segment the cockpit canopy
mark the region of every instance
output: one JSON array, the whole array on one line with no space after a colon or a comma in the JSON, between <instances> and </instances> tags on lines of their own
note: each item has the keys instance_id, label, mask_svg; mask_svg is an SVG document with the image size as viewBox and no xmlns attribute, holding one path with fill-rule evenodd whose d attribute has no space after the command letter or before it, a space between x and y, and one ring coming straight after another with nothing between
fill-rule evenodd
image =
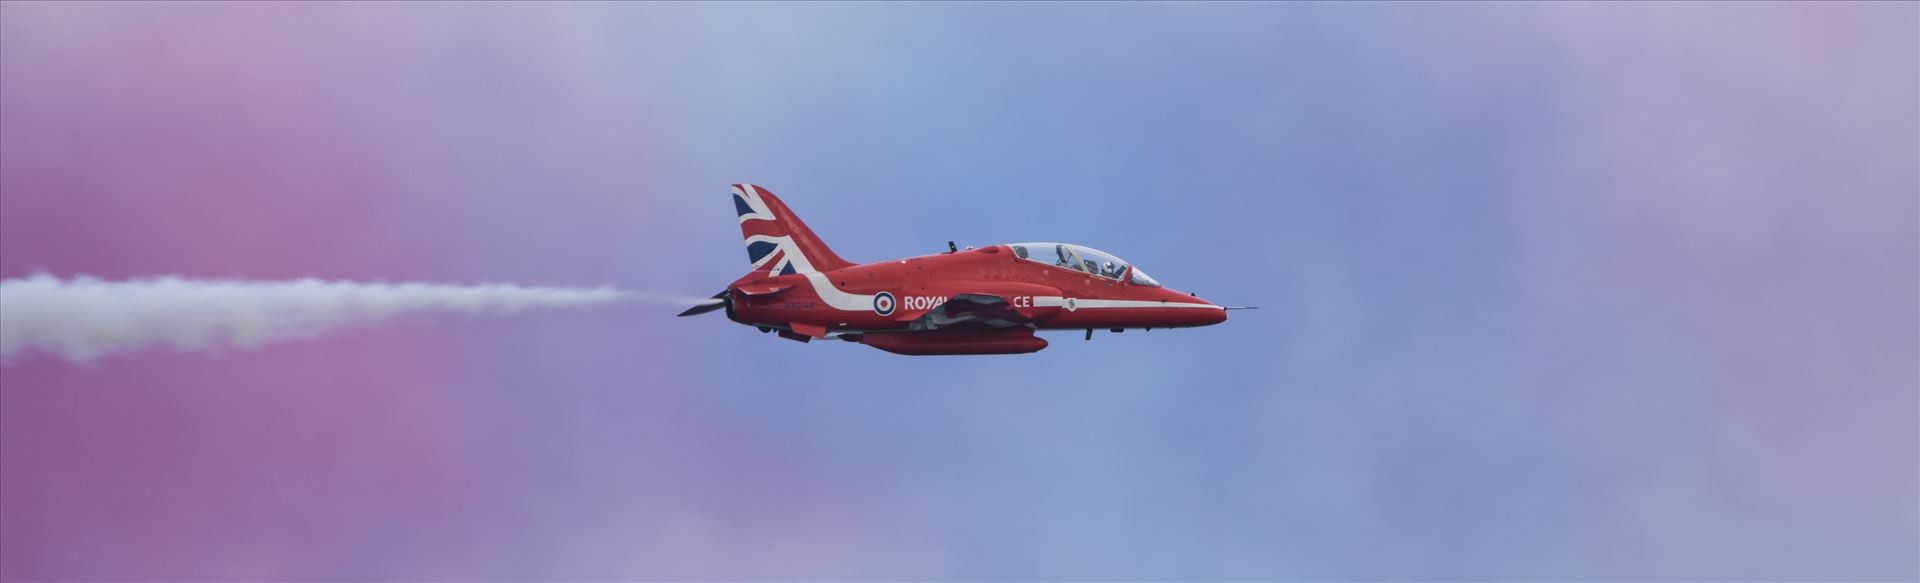
<instances>
[{"instance_id":1,"label":"cockpit canopy","mask_svg":"<svg viewBox=\"0 0 1920 583\"><path fill-rule=\"evenodd\" d=\"M1124 277L1134 285L1158 287L1159 283L1141 271L1115 256L1095 249L1079 245L1059 243L1018 243L1009 245L1018 258L1082 272L1098 277L1117 280Z\"/></svg>"}]
</instances>

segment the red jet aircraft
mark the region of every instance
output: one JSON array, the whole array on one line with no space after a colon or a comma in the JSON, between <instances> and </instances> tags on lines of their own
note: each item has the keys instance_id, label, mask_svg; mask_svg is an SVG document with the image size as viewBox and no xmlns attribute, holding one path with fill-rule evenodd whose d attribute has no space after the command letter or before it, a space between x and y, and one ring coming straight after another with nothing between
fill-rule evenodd
<instances>
[{"instance_id":1,"label":"red jet aircraft","mask_svg":"<svg viewBox=\"0 0 1920 583\"><path fill-rule=\"evenodd\" d=\"M950 241L948 253L863 264L851 264L830 250L786 205L763 187L736 183L731 192L753 270L710 299L678 315L689 316L724 309L731 320L797 341L836 338L899 354L923 355L1032 353L1049 346L1035 330L1084 329L1089 340L1094 329L1171 328L1213 325L1225 321L1227 309L1170 289L1115 256L1083 246L1055 243L1025 243L956 250Z\"/></svg>"}]
</instances>

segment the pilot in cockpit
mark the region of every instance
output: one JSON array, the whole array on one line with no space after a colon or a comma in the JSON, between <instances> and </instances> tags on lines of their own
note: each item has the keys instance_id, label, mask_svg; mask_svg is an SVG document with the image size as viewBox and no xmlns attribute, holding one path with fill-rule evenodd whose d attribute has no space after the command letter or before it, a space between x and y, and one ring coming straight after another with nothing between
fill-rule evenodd
<instances>
[{"instance_id":1,"label":"pilot in cockpit","mask_svg":"<svg viewBox=\"0 0 1920 583\"><path fill-rule=\"evenodd\" d=\"M1111 278L1118 279L1120 274L1118 269L1113 261L1109 260L1102 265L1101 275Z\"/></svg>"}]
</instances>

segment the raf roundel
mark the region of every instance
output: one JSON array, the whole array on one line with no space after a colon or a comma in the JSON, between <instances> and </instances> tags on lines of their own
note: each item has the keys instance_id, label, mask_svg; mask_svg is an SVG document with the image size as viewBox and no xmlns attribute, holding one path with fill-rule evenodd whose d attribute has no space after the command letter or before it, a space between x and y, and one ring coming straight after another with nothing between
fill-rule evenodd
<instances>
[{"instance_id":1,"label":"raf roundel","mask_svg":"<svg viewBox=\"0 0 1920 583\"><path fill-rule=\"evenodd\" d=\"M882 291L874 295L872 304L874 312L882 316L890 316L895 310L895 298L890 292Z\"/></svg>"}]
</instances>

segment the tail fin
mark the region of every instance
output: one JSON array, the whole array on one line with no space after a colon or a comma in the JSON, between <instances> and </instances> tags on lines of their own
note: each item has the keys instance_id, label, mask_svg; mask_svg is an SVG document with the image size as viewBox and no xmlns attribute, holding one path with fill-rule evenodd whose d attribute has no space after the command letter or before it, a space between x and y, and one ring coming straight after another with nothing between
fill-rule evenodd
<instances>
[{"instance_id":1,"label":"tail fin","mask_svg":"<svg viewBox=\"0 0 1920 583\"><path fill-rule=\"evenodd\" d=\"M775 275L803 272L817 272L835 270L852 265L837 255L823 242L781 201L766 189L750 184L734 184L732 188L732 196L753 270Z\"/></svg>"}]
</instances>

